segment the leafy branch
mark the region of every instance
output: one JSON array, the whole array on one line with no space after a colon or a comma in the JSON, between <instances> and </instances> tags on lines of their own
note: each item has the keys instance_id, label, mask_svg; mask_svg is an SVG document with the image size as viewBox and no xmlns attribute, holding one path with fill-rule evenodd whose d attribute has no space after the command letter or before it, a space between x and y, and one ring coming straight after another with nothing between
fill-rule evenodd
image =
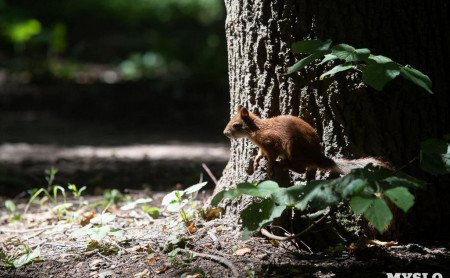
<instances>
[{"instance_id":1,"label":"leafy branch","mask_svg":"<svg viewBox=\"0 0 450 278\"><path fill-rule=\"evenodd\" d=\"M305 40L294 43L291 50L295 54L311 54L302 59L289 68L286 74L290 74L302 69L317 59L323 57L319 65L332 61L341 62L320 76L321 81L327 76L351 69L362 72L362 81L368 85L379 91L383 89L386 83L394 79L399 75L424 89L431 94L433 94L431 89L432 83L429 77L418 70L408 65L403 66L389 58L381 55L373 55L369 49L365 48L361 48L357 49L350 45L346 44L339 44L331 47L332 43L330 39L324 42L318 40Z\"/></svg>"},{"instance_id":2,"label":"leafy branch","mask_svg":"<svg viewBox=\"0 0 450 278\"><path fill-rule=\"evenodd\" d=\"M362 215L382 234L394 216L385 200L388 200L406 213L413 206L415 198L409 191L424 188L425 183L399 171L395 171L369 164L366 168L355 169L345 176L336 179L311 181L305 185L296 185L286 188L280 188L275 181L265 181L256 185L249 183L238 184L236 188L222 191L215 195L210 206L217 206L221 200L227 198L232 200L242 195L249 195L257 198L255 202L246 207L241 213L242 224L244 229L243 238L247 238L254 232L269 224L282 214L284 210L293 208L303 211L307 210L318 212L330 206L334 206L343 201L348 201L353 213ZM430 139L422 143L420 164L423 170L431 174L450 174L450 148L449 135L445 140L439 139ZM287 238L291 239L303 235L305 231Z\"/></svg>"}]
</instances>

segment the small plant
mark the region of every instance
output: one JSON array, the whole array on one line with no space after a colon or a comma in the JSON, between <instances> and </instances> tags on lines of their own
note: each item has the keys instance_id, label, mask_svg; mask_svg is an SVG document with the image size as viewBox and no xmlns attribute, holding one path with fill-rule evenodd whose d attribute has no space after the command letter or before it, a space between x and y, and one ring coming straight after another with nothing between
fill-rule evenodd
<instances>
[{"instance_id":1,"label":"small plant","mask_svg":"<svg viewBox=\"0 0 450 278\"><path fill-rule=\"evenodd\" d=\"M123 233L123 230L114 228L106 224L115 220L115 215L108 213L104 213L91 219L89 224L73 232L70 236L74 238L85 236L89 236L91 241L102 242L106 237L110 237L119 236Z\"/></svg>"},{"instance_id":2,"label":"small plant","mask_svg":"<svg viewBox=\"0 0 450 278\"><path fill-rule=\"evenodd\" d=\"M150 207L146 205L143 205L142 208L142 210L150 216L155 219L159 217L161 213L159 208L155 207Z\"/></svg>"},{"instance_id":3,"label":"small plant","mask_svg":"<svg viewBox=\"0 0 450 278\"><path fill-rule=\"evenodd\" d=\"M14 202L10 200L6 200L5 202L5 206L6 208L12 216L10 217L10 221L12 222L16 221L20 221L21 219L21 214L16 212L16 206Z\"/></svg>"},{"instance_id":4,"label":"small plant","mask_svg":"<svg viewBox=\"0 0 450 278\"><path fill-rule=\"evenodd\" d=\"M86 186L84 186L79 189L78 189L76 185L74 184L69 183L68 186L68 188L72 193L75 198L81 198L81 194L85 189L86 191Z\"/></svg>"},{"instance_id":5,"label":"small plant","mask_svg":"<svg viewBox=\"0 0 450 278\"><path fill-rule=\"evenodd\" d=\"M33 251L29 246L23 242L14 240L10 240L3 243L0 247L0 261L4 264L11 267L16 268L26 265L38 259L40 252L40 248L38 245Z\"/></svg>"},{"instance_id":6,"label":"small plant","mask_svg":"<svg viewBox=\"0 0 450 278\"><path fill-rule=\"evenodd\" d=\"M56 168L52 167L49 169L45 170L46 177L45 178L47 181L47 189L43 188L37 189L33 189L30 199L25 208L24 212L25 214L28 210L28 209L31 204L39 195L43 193L51 200L56 204L57 202L58 191L60 191L63 197L64 203L66 203L66 199L65 190L62 186L58 185L53 185L54 180L56 175L58 171ZM53 195L50 193L53 192Z\"/></svg>"},{"instance_id":7,"label":"small plant","mask_svg":"<svg viewBox=\"0 0 450 278\"><path fill-rule=\"evenodd\" d=\"M124 201L129 199L129 196L127 195L123 195L119 190L115 189L106 189L104 192L104 198L109 204L109 205L113 204L117 204L121 201Z\"/></svg>"},{"instance_id":8,"label":"small plant","mask_svg":"<svg viewBox=\"0 0 450 278\"><path fill-rule=\"evenodd\" d=\"M130 210L135 209L136 205L141 204L143 204L148 203L153 201L153 199L149 198L141 198L134 201L129 202L121 207L119 208L122 210Z\"/></svg>"},{"instance_id":9,"label":"small plant","mask_svg":"<svg viewBox=\"0 0 450 278\"><path fill-rule=\"evenodd\" d=\"M362 81L377 90L382 90L386 83L400 75L404 78L421 87L431 94L433 93L431 89L432 83L429 77L418 70L413 68L409 65L403 66L395 62L389 58L381 55L373 55L369 49L365 48L356 49L348 44L339 44L331 47L332 42L329 38L327 41L323 42L319 40L306 40L297 42L292 45L292 52L295 54L311 54L302 59L292 66L288 68L287 74L293 73L302 69L319 58L324 57L319 64L320 65L333 60L340 63L320 76L321 81L326 76L351 69L362 72Z\"/></svg>"},{"instance_id":10,"label":"small plant","mask_svg":"<svg viewBox=\"0 0 450 278\"><path fill-rule=\"evenodd\" d=\"M196 202L192 202L188 210L183 209L189 202L193 200L194 193L196 193L208 183L204 182L192 186L188 188L183 191L179 191L177 190L170 193L165 196L162 201L162 205L166 207L169 212L179 212L182 219L188 227L190 225L190 221L193 216L194 212L195 212Z\"/></svg>"}]
</instances>

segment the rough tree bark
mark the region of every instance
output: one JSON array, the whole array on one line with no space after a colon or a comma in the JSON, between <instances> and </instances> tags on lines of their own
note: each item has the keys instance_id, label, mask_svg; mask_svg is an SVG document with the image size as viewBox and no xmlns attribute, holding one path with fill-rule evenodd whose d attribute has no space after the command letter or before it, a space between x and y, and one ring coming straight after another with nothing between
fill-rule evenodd
<instances>
[{"instance_id":1,"label":"rough tree bark","mask_svg":"<svg viewBox=\"0 0 450 278\"><path fill-rule=\"evenodd\" d=\"M242 104L263 118L284 114L290 114L302 117L314 127L322 138L326 154L333 157L355 158L365 156L375 156L380 157L398 167L405 164L418 154L420 141L430 137L439 137L449 130L449 86L446 79L449 71L450 27L447 1L397 0L363 1L333 0L322 1L306 0L225 0L227 16L225 25L228 47L230 94L230 115L235 114L237 105ZM388 84L383 92L377 92L360 83L361 77L357 72L340 73L333 77L320 81L319 76L333 65L329 64L322 67L311 66L298 73L287 76L282 74L301 57L292 55L291 48L292 43L306 38L332 39L334 43L348 43L358 48L367 47L375 54L385 55L402 64L409 64L429 75L433 82L434 95L429 95L423 90L399 78ZM231 140L231 158L216 190L235 186L238 182L262 180L266 176L261 172L253 173L252 160L256 152L255 146L247 140ZM429 190L425 203L438 196L435 189ZM448 205L443 205L447 210L437 216L439 223L448 216ZM291 182L303 178L290 174ZM436 205L428 213L442 210ZM416 216L416 221L422 221L424 217Z\"/></svg>"}]
</instances>

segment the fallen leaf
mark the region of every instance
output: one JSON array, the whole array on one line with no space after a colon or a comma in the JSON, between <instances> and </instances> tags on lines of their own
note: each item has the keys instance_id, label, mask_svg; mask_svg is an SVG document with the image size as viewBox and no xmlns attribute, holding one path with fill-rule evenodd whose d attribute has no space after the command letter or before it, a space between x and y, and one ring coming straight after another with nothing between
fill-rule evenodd
<instances>
[{"instance_id":1,"label":"fallen leaf","mask_svg":"<svg viewBox=\"0 0 450 278\"><path fill-rule=\"evenodd\" d=\"M96 214L94 210L92 210L83 214L83 219L80 220L80 224L81 226L85 226L89 224L91 219L95 217L95 213Z\"/></svg>"},{"instance_id":2,"label":"fallen leaf","mask_svg":"<svg viewBox=\"0 0 450 278\"><path fill-rule=\"evenodd\" d=\"M367 243L369 244L381 246L388 247L394 246L398 244L399 243L394 241L390 241L384 242L386 241L380 241L375 239L373 240L369 240Z\"/></svg>"},{"instance_id":3,"label":"fallen leaf","mask_svg":"<svg viewBox=\"0 0 450 278\"><path fill-rule=\"evenodd\" d=\"M223 208L207 208L205 213L204 218L207 220L211 220L217 218L218 218L222 215L224 211Z\"/></svg>"},{"instance_id":4,"label":"fallen leaf","mask_svg":"<svg viewBox=\"0 0 450 278\"><path fill-rule=\"evenodd\" d=\"M201 278L204 276L200 273L195 273L197 274L190 274L185 276L185 278Z\"/></svg>"},{"instance_id":5,"label":"fallen leaf","mask_svg":"<svg viewBox=\"0 0 450 278\"><path fill-rule=\"evenodd\" d=\"M147 269L145 269L141 272L137 273L132 276L135 278L139 278L150 277L149 274L149 270Z\"/></svg>"},{"instance_id":6,"label":"fallen leaf","mask_svg":"<svg viewBox=\"0 0 450 278\"><path fill-rule=\"evenodd\" d=\"M236 250L234 254L240 256L247 254L250 254L251 253L251 249L247 248L244 248Z\"/></svg>"},{"instance_id":7,"label":"fallen leaf","mask_svg":"<svg viewBox=\"0 0 450 278\"><path fill-rule=\"evenodd\" d=\"M195 224L196 223L192 222L191 223L187 228L190 233L195 233L197 230L196 226L195 228Z\"/></svg>"},{"instance_id":8,"label":"fallen leaf","mask_svg":"<svg viewBox=\"0 0 450 278\"><path fill-rule=\"evenodd\" d=\"M217 232L223 231L230 230L230 227L222 226L223 225L219 226L218 226L215 228Z\"/></svg>"},{"instance_id":9,"label":"fallen leaf","mask_svg":"<svg viewBox=\"0 0 450 278\"><path fill-rule=\"evenodd\" d=\"M170 263L166 263L156 270L155 271L156 274L158 274L162 273L166 271L170 268Z\"/></svg>"},{"instance_id":10,"label":"fallen leaf","mask_svg":"<svg viewBox=\"0 0 450 278\"><path fill-rule=\"evenodd\" d=\"M153 264L159 256L158 254L154 253L155 254L151 254L147 256L147 260L149 264Z\"/></svg>"}]
</instances>

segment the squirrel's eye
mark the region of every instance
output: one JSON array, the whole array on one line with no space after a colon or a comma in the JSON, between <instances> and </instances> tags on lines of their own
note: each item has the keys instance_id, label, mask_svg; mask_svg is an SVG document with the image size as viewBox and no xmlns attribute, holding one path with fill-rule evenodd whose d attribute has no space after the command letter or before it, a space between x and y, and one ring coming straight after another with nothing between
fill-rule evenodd
<instances>
[{"instance_id":1,"label":"squirrel's eye","mask_svg":"<svg viewBox=\"0 0 450 278\"><path fill-rule=\"evenodd\" d=\"M237 122L233 124L232 127L234 129L240 129L241 128L241 124Z\"/></svg>"}]
</instances>

